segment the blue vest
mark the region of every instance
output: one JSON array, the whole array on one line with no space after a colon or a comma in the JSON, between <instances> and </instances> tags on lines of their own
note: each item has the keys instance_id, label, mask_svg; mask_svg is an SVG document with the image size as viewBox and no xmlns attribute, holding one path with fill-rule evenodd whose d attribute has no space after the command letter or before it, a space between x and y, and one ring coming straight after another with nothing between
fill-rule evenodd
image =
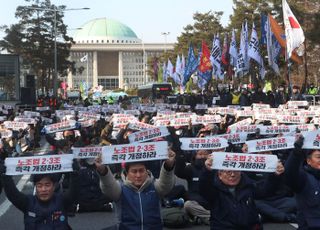
<instances>
[{"instance_id":1,"label":"blue vest","mask_svg":"<svg viewBox=\"0 0 320 230\"><path fill-rule=\"evenodd\" d=\"M24 218L25 230L68 230L68 222L66 213L64 209L63 203L63 199L62 195L54 194L51 200L47 203L41 203L36 196L31 196L33 195L28 196L28 206L26 211L24 214Z\"/></svg>"},{"instance_id":2,"label":"blue vest","mask_svg":"<svg viewBox=\"0 0 320 230\"><path fill-rule=\"evenodd\" d=\"M310 173L306 173L307 176L305 185L303 189L303 190L296 194L296 197L298 209L298 219L299 229L318 228L320 228L320 180L319 180L311 174Z\"/></svg>"},{"instance_id":3,"label":"blue vest","mask_svg":"<svg viewBox=\"0 0 320 230\"><path fill-rule=\"evenodd\" d=\"M122 192L120 201L121 203L121 209L120 220L121 222L119 228L121 230L162 230L162 223L160 211L160 199L156 191L153 182L147 188L140 192L136 192L126 185L122 185Z\"/></svg>"}]
</instances>

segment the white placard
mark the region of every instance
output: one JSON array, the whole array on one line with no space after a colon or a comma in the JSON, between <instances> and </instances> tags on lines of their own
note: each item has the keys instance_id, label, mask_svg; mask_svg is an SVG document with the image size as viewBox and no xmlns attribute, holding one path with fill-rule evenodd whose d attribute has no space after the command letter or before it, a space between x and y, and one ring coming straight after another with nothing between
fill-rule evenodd
<instances>
[{"instance_id":1,"label":"white placard","mask_svg":"<svg viewBox=\"0 0 320 230\"><path fill-rule=\"evenodd\" d=\"M252 108L255 109L266 109L270 108L270 105L268 104L252 103Z\"/></svg>"},{"instance_id":2,"label":"white placard","mask_svg":"<svg viewBox=\"0 0 320 230\"><path fill-rule=\"evenodd\" d=\"M73 110L56 110L55 113L57 117L63 117L67 115L71 115L73 116L75 115L75 111Z\"/></svg>"},{"instance_id":3,"label":"white placard","mask_svg":"<svg viewBox=\"0 0 320 230\"><path fill-rule=\"evenodd\" d=\"M315 126L312 124L304 124L300 125L284 125L268 126L264 126L260 127L260 134L263 135L270 135L285 134L283 135L290 134L294 134L297 130L297 129L302 132L306 132L311 131L315 129Z\"/></svg>"},{"instance_id":4,"label":"white placard","mask_svg":"<svg viewBox=\"0 0 320 230\"><path fill-rule=\"evenodd\" d=\"M67 120L69 121L65 121L58 123L56 123L49 125L44 126L44 129L47 134L52 133L59 132L67 130L74 129L76 128L76 121L72 120Z\"/></svg>"},{"instance_id":5,"label":"white placard","mask_svg":"<svg viewBox=\"0 0 320 230\"><path fill-rule=\"evenodd\" d=\"M304 143L302 148L305 149L320 149L320 130L315 130L317 131L307 132L303 134L304 138Z\"/></svg>"},{"instance_id":6,"label":"white placard","mask_svg":"<svg viewBox=\"0 0 320 230\"><path fill-rule=\"evenodd\" d=\"M35 119L31 118L26 118L16 117L15 116L14 121L19 122L23 122L29 124L34 124L35 125L37 123Z\"/></svg>"},{"instance_id":7,"label":"white placard","mask_svg":"<svg viewBox=\"0 0 320 230\"><path fill-rule=\"evenodd\" d=\"M36 107L36 111L40 111L41 112L42 111L46 111L50 110L50 107L48 106L44 107Z\"/></svg>"},{"instance_id":8,"label":"white placard","mask_svg":"<svg viewBox=\"0 0 320 230\"><path fill-rule=\"evenodd\" d=\"M253 110L237 110L236 113L236 117L253 117L255 113Z\"/></svg>"},{"instance_id":9,"label":"white placard","mask_svg":"<svg viewBox=\"0 0 320 230\"><path fill-rule=\"evenodd\" d=\"M1 139L2 138L8 138L12 137L13 132L11 131L13 130L0 130Z\"/></svg>"},{"instance_id":10,"label":"white placard","mask_svg":"<svg viewBox=\"0 0 320 230\"><path fill-rule=\"evenodd\" d=\"M205 115L203 116L193 115L191 118L192 125L198 124L202 124L207 125L205 124L221 123L221 116L219 115Z\"/></svg>"},{"instance_id":11,"label":"white placard","mask_svg":"<svg viewBox=\"0 0 320 230\"><path fill-rule=\"evenodd\" d=\"M161 127L157 127L136 132L133 133L128 136L130 143L137 142L143 142L155 139L156 138L162 137L170 135L170 134L167 128L163 126Z\"/></svg>"},{"instance_id":12,"label":"white placard","mask_svg":"<svg viewBox=\"0 0 320 230\"><path fill-rule=\"evenodd\" d=\"M309 101L289 101L287 102L288 108L294 108L303 107L307 107L309 105L308 102Z\"/></svg>"},{"instance_id":13,"label":"white placard","mask_svg":"<svg viewBox=\"0 0 320 230\"><path fill-rule=\"evenodd\" d=\"M170 122L170 126L179 126L177 127L184 126L188 126L190 123L190 118L185 118L186 117L182 118L176 118L171 120Z\"/></svg>"},{"instance_id":14,"label":"white placard","mask_svg":"<svg viewBox=\"0 0 320 230\"><path fill-rule=\"evenodd\" d=\"M245 119L244 119L229 126L228 129L229 130L233 130L237 127L243 125L248 125L252 124L252 118L247 118Z\"/></svg>"},{"instance_id":15,"label":"white placard","mask_svg":"<svg viewBox=\"0 0 320 230\"><path fill-rule=\"evenodd\" d=\"M59 155L54 155L26 157L10 158L5 158L5 164L7 169L6 171L6 175L13 175L36 174L42 174L62 172L68 172L73 171L72 167L73 155L71 154L63 154Z\"/></svg>"},{"instance_id":16,"label":"white placard","mask_svg":"<svg viewBox=\"0 0 320 230\"><path fill-rule=\"evenodd\" d=\"M195 109L198 110L207 110L208 109L208 105L206 104L196 104Z\"/></svg>"},{"instance_id":17,"label":"white placard","mask_svg":"<svg viewBox=\"0 0 320 230\"><path fill-rule=\"evenodd\" d=\"M78 116L80 120L88 120L86 119L90 120L88 119L93 120L99 120L101 115L99 114L93 113L95 112L83 111L79 111L79 112Z\"/></svg>"},{"instance_id":18,"label":"white placard","mask_svg":"<svg viewBox=\"0 0 320 230\"><path fill-rule=\"evenodd\" d=\"M136 109L132 109L134 110L123 110L124 115L125 114L129 114L135 116L139 116L140 115L140 111Z\"/></svg>"},{"instance_id":19,"label":"white placard","mask_svg":"<svg viewBox=\"0 0 320 230\"><path fill-rule=\"evenodd\" d=\"M161 141L157 142L135 143L123 145L103 146L102 162L105 164L110 164L126 162L132 162L147 161L167 159L168 157L168 143L165 141Z\"/></svg>"},{"instance_id":20,"label":"white placard","mask_svg":"<svg viewBox=\"0 0 320 230\"><path fill-rule=\"evenodd\" d=\"M72 147L72 150L74 158L95 158L102 154L102 146L91 146L89 147L82 147L80 148Z\"/></svg>"},{"instance_id":21,"label":"white placard","mask_svg":"<svg viewBox=\"0 0 320 230\"><path fill-rule=\"evenodd\" d=\"M80 120L79 122L81 126L81 128L84 128L89 127L94 125L95 121L95 120L90 119L88 120L81 120L83 121Z\"/></svg>"},{"instance_id":22,"label":"white placard","mask_svg":"<svg viewBox=\"0 0 320 230\"><path fill-rule=\"evenodd\" d=\"M24 111L24 113L23 114L29 117L40 117L40 113L38 112L28 111Z\"/></svg>"},{"instance_id":23,"label":"white placard","mask_svg":"<svg viewBox=\"0 0 320 230\"><path fill-rule=\"evenodd\" d=\"M278 122L281 123L287 123L302 124L306 122L306 117L301 116L297 116L283 115L278 115L277 118Z\"/></svg>"},{"instance_id":24,"label":"white placard","mask_svg":"<svg viewBox=\"0 0 320 230\"><path fill-rule=\"evenodd\" d=\"M213 136L206 136L208 137L200 138L179 138L179 139L181 143L181 149L184 150L190 150L209 149L220 149L225 148L229 145L228 144L226 139Z\"/></svg>"},{"instance_id":25,"label":"white placard","mask_svg":"<svg viewBox=\"0 0 320 230\"><path fill-rule=\"evenodd\" d=\"M278 164L278 159L276 155L268 154L249 154L239 153L219 152L212 153L213 159L213 163L212 168L218 170L243 171L266 172L275 172Z\"/></svg>"},{"instance_id":26,"label":"white placard","mask_svg":"<svg viewBox=\"0 0 320 230\"><path fill-rule=\"evenodd\" d=\"M226 134L218 135L214 136L217 137L227 139L227 141L233 144L237 144L244 143L246 141L247 137L247 133L234 133L232 134Z\"/></svg>"},{"instance_id":27,"label":"white placard","mask_svg":"<svg viewBox=\"0 0 320 230\"><path fill-rule=\"evenodd\" d=\"M28 127L28 123L22 122L9 121L5 121L4 124L4 126L8 129L10 129L18 131L21 129L26 129Z\"/></svg>"},{"instance_id":28,"label":"white placard","mask_svg":"<svg viewBox=\"0 0 320 230\"><path fill-rule=\"evenodd\" d=\"M142 130L146 129L155 128L155 126L145 123L137 121L138 122L134 122L130 123L129 124L128 128L134 130Z\"/></svg>"},{"instance_id":29,"label":"white placard","mask_svg":"<svg viewBox=\"0 0 320 230\"><path fill-rule=\"evenodd\" d=\"M115 128L123 127L127 125L127 124L132 122L136 122L138 121L137 118L131 115L130 116L124 117L116 117L112 118L113 126Z\"/></svg>"},{"instance_id":30,"label":"white placard","mask_svg":"<svg viewBox=\"0 0 320 230\"><path fill-rule=\"evenodd\" d=\"M248 151L249 153L253 152L257 152L272 151L277 150L290 149L294 148L294 145L295 137L291 136L282 136L284 137L271 138L263 139L259 139L247 141L245 142L248 146Z\"/></svg>"},{"instance_id":31,"label":"white placard","mask_svg":"<svg viewBox=\"0 0 320 230\"><path fill-rule=\"evenodd\" d=\"M6 121L7 119L7 117L5 116L0 116L0 122Z\"/></svg>"},{"instance_id":32,"label":"white placard","mask_svg":"<svg viewBox=\"0 0 320 230\"><path fill-rule=\"evenodd\" d=\"M268 113L263 113L255 112L254 117L257 120L270 121L277 120L277 114L273 113L267 114Z\"/></svg>"},{"instance_id":33,"label":"white placard","mask_svg":"<svg viewBox=\"0 0 320 230\"><path fill-rule=\"evenodd\" d=\"M245 133L250 134L255 133L257 129L262 127L264 125L242 125L234 127L233 126L230 130L230 133Z\"/></svg>"}]
</instances>

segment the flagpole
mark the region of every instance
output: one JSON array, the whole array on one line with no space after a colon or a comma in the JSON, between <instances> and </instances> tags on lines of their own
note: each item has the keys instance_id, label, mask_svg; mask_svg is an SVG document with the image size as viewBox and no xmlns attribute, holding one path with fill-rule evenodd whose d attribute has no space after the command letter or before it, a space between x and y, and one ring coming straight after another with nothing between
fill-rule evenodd
<instances>
[{"instance_id":1,"label":"flagpole","mask_svg":"<svg viewBox=\"0 0 320 230\"><path fill-rule=\"evenodd\" d=\"M87 54L87 61L86 59L87 65L87 74L86 78L87 90L89 87L89 62L88 61L89 57L87 52L86 56Z\"/></svg>"}]
</instances>

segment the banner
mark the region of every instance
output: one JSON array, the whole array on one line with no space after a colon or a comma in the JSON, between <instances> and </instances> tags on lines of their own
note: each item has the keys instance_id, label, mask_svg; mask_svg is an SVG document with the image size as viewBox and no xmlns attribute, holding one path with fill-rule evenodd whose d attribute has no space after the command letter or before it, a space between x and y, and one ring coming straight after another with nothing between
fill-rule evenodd
<instances>
[{"instance_id":1,"label":"banner","mask_svg":"<svg viewBox=\"0 0 320 230\"><path fill-rule=\"evenodd\" d=\"M147 161L167 159L168 157L168 143L165 141L160 141L158 142L136 143L122 145L104 146L103 149L102 160L103 164L112 164L126 162L132 162Z\"/></svg>"},{"instance_id":2,"label":"banner","mask_svg":"<svg viewBox=\"0 0 320 230\"><path fill-rule=\"evenodd\" d=\"M306 123L306 118L301 116L297 116L283 115L278 115L277 118L278 122L281 123L288 123L301 124Z\"/></svg>"},{"instance_id":3,"label":"banner","mask_svg":"<svg viewBox=\"0 0 320 230\"><path fill-rule=\"evenodd\" d=\"M15 117L14 120L16 122L23 122L29 124L34 124L34 126L37 122L35 119L31 118L25 118Z\"/></svg>"},{"instance_id":4,"label":"banner","mask_svg":"<svg viewBox=\"0 0 320 230\"><path fill-rule=\"evenodd\" d=\"M89 127L94 125L95 121L96 120L91 119L89 120L81 120L79 121L81 128Z\"/></svg>"},{"instance_id":5,"label":"banner","mask_svg":"<svg viewBox=\"0 0 320 230\"><path fill-rule=\"evenodd\" d=\"M278 159L276 155L268 154L249 154L239 153L219 152L213 152L213 163L212 168L218 170L224 170L243 171L266 172L275 172L278 164Z\"/></svg>"},{"instance_id":6,"label":"banner","mask_svg":"<svg viewBox=\"0 0 320 230\"><path fill-rule=\"evenodd\" d=\"M210 136L208 137L209 136L202 138L179 138L179 140L181 143L181 149L184 150L191 150L210 149L220 149L228 147L227 139Z\"/></svg>"},{"instance_id":7,"label":"banner","mask_svg":"<svg viewBox=\"0 0 320 230\"><path fill-rule=\"evenodd\" d=\"M207 104L196 104L195 109L196 110L207 110L208 106Z\"/></svg>"},{"instance_id":8,"label":"banner","mask_svg":"<svg viewBox=\"0 0 320 230\"><path fill-rule=\"evenodd\" d=\"M190 118L176 118L170 121L170 126L188 126L190 122Z\"/></svg>"},{"instance_id":9,"label":"banner","mask_svg":"<svg viewBox=\"0 0 320 230\"><path fill-rule=\"evenodd\" d=\"M73 159L73 155L69 154L63 154L59 155L54 155L26 157L8 158L5 159L6 175L14 175L35 174L42 174L62 172L69 172L73 171L72 166Z\"/></svg>"},{"instance_id":10,"label":"banner","mask_svg":"<svg viewBox=\"0 0 320 230\"><path fill-rule=\"evenodd\" d=\"M12 137L13 132L11 131L13 130L0 130L0 133L1 139L4 138L8 138Z\"/></svg>"},{"instance_id":11,"label":"banner","mask_svg":"<svg viewBox=\"0 0 320 230\"><path fill-rule=\"evenodd\" d=\"M162 126L163 127L157 127L140 131L139 132L135 132L129 135L128 134L129 141L130 143L137 142L143 142L155 139L156 138L162 137L170 135L170 134L167 128Z\"/></svg>"},{"instance_id":12,"label":"banner","mask_svg":"<svg viewBox=\"0 0 320 230\"><path fill-rule=\"evenodd\" d=\"M260 129L260 134L263 135L275 135L282 134L286 135L289 134L293 134L298 130L301 132L306 132L311 131L315 129L315 126L312 124L306 124L304 125L284 125L266 126L262 126Z\"/></svg>"},{"instance_id":13,"label":"banner","mask_svg":"<svg viewBox=\"0 0 320 230\"><path fill-rule=\"evenodd\" d=\"M259 139L247 141L245 143L247 144L249 153L253 152L257 152L272 151L277 150L290 149L294 148L294 145L295 137L289 136L285 136L283 137L272 138L264 139Z\"/></svg>"},{"instance_id":14,"label":"banner","mask_svg":"<svg viewBox=\"0 0 320 230\"><path fill-rule=\"evenodd\" d=\"M23 130L27 128L28 128L28 124L24 122L7 121L6 121L3 123L6 128L9 129L15 130L18 131L21 129L23 129Z\"/></svg>"},{"instance_id":15,"label":"banner","mask_svg":"<svg viewBox=\"0 0 320 230\"><path fill-rule=\"evenodd\" d=\"M44 126L44 129L47 134L52 133L59 132L67 130L74 129L76 128L76 121L72 120L67 120L69 121L65 121L58 123L56 123L49 125Z\"/></svg>"},{"instance_id":16,"label":"banner","mask_svg":"<svg viewBox=\"0 0 320 230\"><path fill-rule=\"evenodd\" d=\"M114 129L115 128L123 127L125 126L129 123L133 122L137 122L138 121L136 117L132 116L128 117L114 117L112 120Z\"/></svg>"},{"instance_id":17,"label":"banner","mask_svg":"<svg viewBox=\"0 0 320 230\"><path fill-rule=\"evenodd\" d=\"M24 113L23 114L29 117L40 117L40 113L38 112L28 111L24 111Z\"/></svg>"},{"instance_id":18,"label":"banner","mask_svg":"<svg viewBox=\"0 0 320 230\"><path fill-rule=\"evenodd\" d=\"M72 150L74 158L80 159L83 158L95 158L102 154L102 146L92 146L90 147L82 147L80 148L72 147Z\"/></svg>"},{"instance_id":19,"label":"banner","mask_svg":"<svg viewBox=\"0 0 320 230\"><path fill-rule=\"evenodd\" d=\"M244 133L251 134L255 133L257 129L262 127L264 125L242 125L238 126L234 126L230 127L229 125L230 131L230 133Z\"/></svg>"},{"instance_id":20,"label":"banner","mask_svg":"<svg viewBox=\"0 0 320 230\"><path fill-rule=\"evenodd\" d=\"M38 112L45 111L49 111L50 109L50 107L48 106L44 107L36 107L36 111L40 111Z\"/></svg>"},{"instance_id":21,"label":"banner","mask_svg":"<svg viewBox=\"0 0 320 230\"><path fill-rule=\"evenodd\" d=\"M308 102L309 101L289 101L287 102L288 108L294 108L303 107L307 107L309 105Z\"/></svg>"}]
</instances>

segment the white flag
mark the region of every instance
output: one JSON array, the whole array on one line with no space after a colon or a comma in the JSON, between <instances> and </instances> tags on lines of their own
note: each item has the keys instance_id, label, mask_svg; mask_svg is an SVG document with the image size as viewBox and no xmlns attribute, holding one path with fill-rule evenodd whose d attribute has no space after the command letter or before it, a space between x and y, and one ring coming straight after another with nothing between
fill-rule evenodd
<instances>
[{"instance_id":1,"label":"white flag","mask_svg":"<svg viewBox=\"0 0 320 230\"><path fill-rule=\"evenodd\" d=\"M88 54L87 54L81 58L80 61L81 62L86 62L88 59Z\"/></svg>"},{"instance_id":2,"label":"white flag","mask_svg":"<svg viewBox=\"0 0 320 230\"><path fill-rule=\"evenodd\" d=\"M168 60L166 69L166 73L167 77L169 77L173 78L174 69L172 64L169 58Z\"/></svg>"},{"instance_id":3,"label":"white flag","mask_svg":"<svg viewBox=\"0 0 320 230\"><path fill-rule=\"evenodd\" d=\"M166 64L164 61L162 68L163 80L163 82L167 82L167 77L168 79Z\"/></svg>"},{"instance_id":4,"label":"white flag","mask_svg":"<svg viewBox=\"0 0 320 230\"><path fill-rule=\"evenodd\" d=\"M260 66L260 74L262 79L264 78L265 74L265 70L264 66L263 59L260 53L260 47L259 40L255 26L253 22L252 32L250 41L248 51L248 57L254 59Z\"/></svg>"},{"instance_id":5,"label":"white flag","mask_svg":"<svg viewBox=\"0 0 320 230\"><path fill-rule=\"evenodd\" d=\"M220 78L223 77L223 72L221 68L221 63L222 51L221 49L219 35L217 35L213 40L213 44L211 53L210 60L214 69L214 75L215 75Z\"/></svg>"},{"instance_id":6,"label":"white flag","mask_svg":"<svg viewBox=\"0 0 320 230\"><path fill-rule=\"evenodd\" d=\"M182 71L181 64L181 60L179 55L177 55L176 63L175 72L173 74L173 80L174 80L176 84L181 85L181 77L183 72L180 71Z\"/></svg>"},{"instance_id":7,"label":"white flag","mask_svg":"<svg viewBox=\"0 0 320 230\"><path fill-rule=\"evenodd\" d=\"M298 55L301 56L303 55L303 42L304 44L305 38L304 33L300 25L290 8L286 1L287 0L282 0L283 12L286 40L287 45L286 54L287 52L286 57L288 60L291 56L293 51L297 48L299 48L297 51ZM299 52L299 50L302 51L302 52Z\"/></svg>"},{"instance_id":8,"label":"white flag","mask_svg":"<svg viewBox=\"0 0 320 230\"><path fill-rule=\"evenodd\" d=\"M248 49L248 30L247 21L244 21L246 22L242 24L241 38L240 43L240 48L237 59L237 73L243 71L247 71L249 68Z\"/></svg>"},{"instance_id":9,"label":"white flag","mask_svg":"<svg viewBox=\"0 0 320 230\"><path fill-rule=\"evenodd\" d=\"M236 37L235 31L233 28L232 35L232 36L229 49L230 59L230 64L235 67L236 65L238 54L237 50Z\"/></svg>"}]
</instances>

